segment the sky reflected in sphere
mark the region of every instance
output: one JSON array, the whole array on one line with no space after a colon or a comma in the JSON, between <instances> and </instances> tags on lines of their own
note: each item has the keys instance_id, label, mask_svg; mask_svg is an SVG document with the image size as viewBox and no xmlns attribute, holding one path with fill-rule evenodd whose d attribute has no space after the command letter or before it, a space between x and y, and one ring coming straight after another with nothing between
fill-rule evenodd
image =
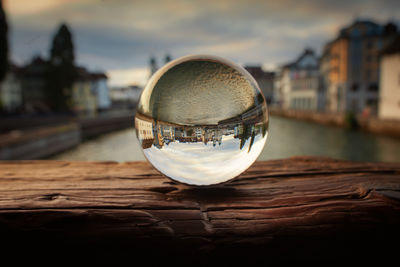
<instances>
[{"instance_id":1,"label":"sky reflected in sphere","mask_svg":"<svg viewBox=\"0 0 400 267\"><path fill-rule=\"evenodd\" d=\"M153 75L142 93L135 119L135 124L137 135L145 156L156 169L172 179L183 183L195 185L210 185L225 182L237 176L249 167L257 158L263 149L268 133L268 116L266 102L255 81L244 69L224 59L211 56L189 56L172 61Z\"/></svg>"}]
</instances>

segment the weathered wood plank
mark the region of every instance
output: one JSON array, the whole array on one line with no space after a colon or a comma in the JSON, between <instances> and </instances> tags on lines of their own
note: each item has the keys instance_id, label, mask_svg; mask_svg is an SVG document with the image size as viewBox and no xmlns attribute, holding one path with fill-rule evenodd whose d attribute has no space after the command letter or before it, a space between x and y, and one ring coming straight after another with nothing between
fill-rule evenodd
<instances>
[{"instance_id":1,"label":"weathered wood plank","mask_svg":"<svg viewBox=\"0 0 400 267\"><path fill-rule=\"evenodd\" d=\"M126 163L104 162L16 161L0 161L0 233L10 248L27 249L32 252L43 248L55 255L69 249L81 255L91 255L91 261L112 262L147 256L156 259L175 257L180 260L206 262L210 259L237 262L242 261L264 262L295 260L341 260L348 256L359 262L362 256L385 258L395 255L396 246L389 243L400 239L400 163L369 163L341 161L316 157L296 157L288 159L255 163L249 170L229 183L213 187L199 188L176 183L161 175L145 162L132 162Z\"/></svg>"}]
</instances>

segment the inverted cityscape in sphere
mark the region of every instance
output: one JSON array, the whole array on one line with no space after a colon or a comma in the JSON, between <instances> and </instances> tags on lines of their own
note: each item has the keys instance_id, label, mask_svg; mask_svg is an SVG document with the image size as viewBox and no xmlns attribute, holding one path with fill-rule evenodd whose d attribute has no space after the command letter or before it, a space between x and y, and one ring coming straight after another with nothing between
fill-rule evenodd
<instances>
[{"instance_id":1,"label":"inverted cityscape in sphere","mask_svg":"<svg viewBox=\"0 0 400 267\"><path fill-rule=\"evenodd\" d=\"M210 185L225 182L237 176L247 169L257 159L265 144L268 133L268 116L266 102L254 79L242 68L224 59L211 56L189 56L172 61L154 74L142 93L135 118L135 124L137 135L145 156L154 167L168 177L179 182L194 185Z\"/></svg>"}]
</instances>

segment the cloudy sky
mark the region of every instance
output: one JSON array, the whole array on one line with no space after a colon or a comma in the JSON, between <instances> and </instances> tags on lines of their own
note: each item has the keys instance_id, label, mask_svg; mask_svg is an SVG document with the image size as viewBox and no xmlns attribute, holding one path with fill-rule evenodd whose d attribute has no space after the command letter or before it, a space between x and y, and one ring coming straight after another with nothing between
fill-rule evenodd
<instances>
[{"instance_id":1,"label":"cloudy sky","mask_svg":"<svg viewBox=\"0 0 400 267\"><path fill-rule=\"evenodd\" d=\"M108 73L110 85L121 85L135 83L144 84L148 76L147 68L150 56L155 56L161 66L166 53L170 54L175 58L190 54L212 54L228 58L240 64L263 64L267 69L292 60L306 47L311 47L320 52L323 44L335 36L338 29L352 22L356 17L373 19L380 23L385 23L389 20L394 20L399 26L400 16L400 0L338 0L334 1L310 0L282 0L278 1L254 0L132 0L3 0L10 25L11 58L16 63L23 64L29 61L32 56L39 54L47 58L51 39L60 23L65 22L69 25L74 36L78 64L85 66L92 70L102 70Z\"/></svg>"}]
</instances>

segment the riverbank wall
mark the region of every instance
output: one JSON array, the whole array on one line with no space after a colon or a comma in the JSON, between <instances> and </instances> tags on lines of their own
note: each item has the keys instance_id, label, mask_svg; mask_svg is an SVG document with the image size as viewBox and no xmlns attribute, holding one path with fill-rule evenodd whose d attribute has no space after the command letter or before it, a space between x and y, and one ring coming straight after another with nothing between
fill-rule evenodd
<instances>
[{"instance_id":1,"label":"riverbank wall","mask_svg":"<svg viewBox=\"0 0 400 267\"><path fill-rule=\"evenodd\" d=\"M399 138L400 138L400 121L392 120L382 120L375 117L350 116L345 114L331 113L327 113L311 111L289 110L285 110L273 108L269 108L269 113L273 115L290 118L318 123L324 125L331 125L341 127L348 128L352 127L366 132Z\"/></svg>"},{"instance_id":2,"label":"riverbank wall","mask_svg":"<svg viewBox=\"0 0 400 267\"><path fill-rule=\"evenodd\" d=\"M81 135L79 127L76 123L67 123L67 124L45 127L31 130L15 131L0 135L0 160L11 160L38 159L46 157L68 149L77 145L81 142Z\"/></svg>"},{"instance_id":3,"label":"riverbank wall","mask_svg":"<svg viewBox=\"0 0 400 267\"><path fill-rule=\"evenodd\" d=\"M48 120L53 123L47 124L47 120L42 126L32 123L36 126L29 128L25 127L0 134L0 160L14 160L37 159L45 158L72 148L78 145L84 140L117 130L133 127L134 123L132 114L119 114L119 115L92 117L93 118L78 118L72 119L69 117L65 120Z\"/></svg>"}]
</instances>

